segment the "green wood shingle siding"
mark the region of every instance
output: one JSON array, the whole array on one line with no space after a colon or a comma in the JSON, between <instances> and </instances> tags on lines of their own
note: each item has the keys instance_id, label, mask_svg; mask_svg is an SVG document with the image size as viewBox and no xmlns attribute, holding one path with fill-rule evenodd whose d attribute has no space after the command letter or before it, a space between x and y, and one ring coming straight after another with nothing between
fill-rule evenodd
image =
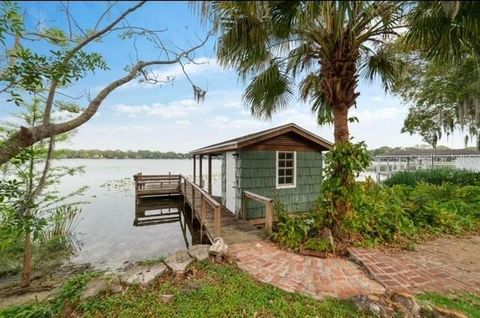
<instances>
[{"instance_id":1,"label":"green wood shingle siding","mask_svg":"<svg viewBox=\"0 0 480 318\"><path fill-rule=\"evenodd\" d=\"M319 152L297 152L296 188L276 189L276 151L240 151L237 160L236 168L237 184L237 196L236 208L239 212L241 205L241 195L242 191L249 191L281 201L285 206L288 212L301 212L310 210L320 194L320 190L322 167L322 154ZM247 218L255 218L264 217L265 213L265 209L263 205L250 201L248 208Z\"/></svg>"}]
</instances>

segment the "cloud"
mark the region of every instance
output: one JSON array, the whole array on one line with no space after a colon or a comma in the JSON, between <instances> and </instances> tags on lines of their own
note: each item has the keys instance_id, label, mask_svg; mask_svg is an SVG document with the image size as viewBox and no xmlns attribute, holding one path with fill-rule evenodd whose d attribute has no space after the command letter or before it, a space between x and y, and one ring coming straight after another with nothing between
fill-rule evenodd
<instances>
[{"instance_id":1,"label":"cloud","mask_svg":"<svg viewBox=\"0 0 480 318\"><path fill-rule=\"evenodd\" d=\"M375 96L371 98L373 99L371 100L376 101L383 101L383 97L381 96Z\"/></svg>"},{"instance_id":2,"label":"cloud","mask_svg":"<svg viewBox=\"0 0 480 318\"><path fill-rule=\"evenodd\" d=\"M137 133L149 133L154 132L154 129L148 127L140 126L120 126L122 127L115 128L111 130L113 134L114 133L128 134Z\"/></svg>"},{"instance_id":3,"label":"cloud","mask_svg":"<svg viewBox=\"0 0 480 318\"><path fill-rule=\"evenodd\" d=\"M192 99L184 99L171 102L167 104L155 103L149 105L145 104L141 105L130 105L122 104L114 105L113 108L114 111L120 114L125 114L131 117L141 116L153 116L168 119L172 119L186 117L193 113L198 111L205 110L205 108L202 104L198 104Z\"/></svg>"},{"instance_id":4,"label":"cloud","mask_svg":"<svg viewBox=\"0 0 480 318\"><path fill-rule=\"evenodd\" d=\"M191 122L188 120L179 120L175 122L176 125L189 126L191 125Z\"/></svg>"},{"instance_id":5,"label":"cloud","mask_svg":"<svg viewBox=\"0 0 480 318\"><path fill-rule=\"evenodd\" d=\"M383 107L385 108L380 108L373 110L351 110L350 115L358 118L360 124L362 125L374 123L385 120L389 119L398 118L404 118L406 113L405 109L398 107Z\"/></svg>"}]
</instances>

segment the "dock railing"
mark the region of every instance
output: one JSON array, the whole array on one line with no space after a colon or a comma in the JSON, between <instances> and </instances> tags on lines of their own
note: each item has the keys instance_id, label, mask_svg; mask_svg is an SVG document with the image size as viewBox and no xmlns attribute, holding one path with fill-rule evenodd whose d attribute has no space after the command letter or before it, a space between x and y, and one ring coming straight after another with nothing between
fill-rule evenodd
<instances>
[{"instance_id":1,"label":"dock railing","mask_svg":"<svg viewBox=\"0 0 480 318\"><path fill-rule=\"evenodd\" d=\"M160 175L143 175L142 173L138 173L134 175L135 189L135 195L137 199L143 197L166 194L179 193L180 189L180 175L176 174Z\"/></svg>"},{"instance_id":2,"label":"dock railing","mask_svg":"<svg viewBox=\"0 0 480 318\"><path fill-rule=\"evenodd\" d=\"M242 215L244 220L246 220L248 207L248 200L252 200L261 203L265 204L265 229L268 235L272 234L273 218L273 199L266 197L247 191L243 191L242 210Z\"/></svg>"},{"instance_id":3,"label":"dock railing","mask_svg":"<svg viewBox=\"0 0 480 318\"><path fill-rule=\"evenodd\" d=\"M202 229L206 218L208 206L210 206L214 213L214 230L215 236L219 237L221 234L221 213L222 205L218 202L207 192L198 185L192 182L185 176L181 175L180 180L181 191L188 200L192 209L192 213L196 214L201 224ZM191 198L187 195L188 191L191 191ZM197 195L199 195L199 202L197 202ZM197 203L199 204L199 210L197 207Z\"/></svg>"}]
</instances>

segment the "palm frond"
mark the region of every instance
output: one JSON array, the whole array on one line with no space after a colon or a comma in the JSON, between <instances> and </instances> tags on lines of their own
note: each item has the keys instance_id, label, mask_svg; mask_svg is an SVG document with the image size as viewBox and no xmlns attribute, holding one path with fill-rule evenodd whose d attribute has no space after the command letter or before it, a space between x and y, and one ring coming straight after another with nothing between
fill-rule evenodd
<instances>
[{"instance_id":1,"label":"palm frond","mask_svg":"<svg viewBox=\"0 0 480 318\"><path fill-rule=\"evenodd\" d=\"M291 78L282 70L282 66L274 61L273 60L269 67L254 77L246 89L243 96L244 101L249 105L253 115L262 118L270 118L275 111L287 107L293 95Z\"/></svg>"}]
</instances>

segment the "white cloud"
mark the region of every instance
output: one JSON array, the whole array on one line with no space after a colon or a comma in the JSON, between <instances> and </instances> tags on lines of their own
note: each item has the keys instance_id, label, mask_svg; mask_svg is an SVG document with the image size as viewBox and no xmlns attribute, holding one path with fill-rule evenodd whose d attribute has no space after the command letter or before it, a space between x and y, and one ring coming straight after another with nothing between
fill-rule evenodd
<instances>
[{"instance_id":1,"label":"white cloud","mask_svg":"<svg viewBox=\"0 0 480 318\"><path fill-rule=\"evenodd\" d=\"M116 128L112 129L112 132L115 133L127 134L138 133L149 133L154 132L154 129L148 127L140 126L123 126Z\"/></svg>"},{"instance_id":2,"label":"white cloud","mask_svg":"<svg viewBox=\"0 0 480 318\"><path fill-rule=\"evenodd\" d=\"M383 108L379 108L372 110L359 110L355 109L350 112L350 115L358 118L360 124L363 125L374 123L377 123L384 120L396 118L405 118L406 110L400 107L385 107Z\"/></svg>"},{"instance_id":3,"label":"white cloud","mask_svg":"<svg viewBox=\"0 0 480 318\"><path fill-rule=\"evenodd\" d=\"M191 125L191 122L188 120L179 120L175 122L176 125L189 126Z\"/></svg>"},{"instance_id":4,"label":"white cloud","mask_svg":"<svg viewBox=\"0 0 480 318\"><path fill-rule=\"evenodd\" d=\"M383 97L381 96L375 96L371 98L373 99L371 100L376 101L383 101Z\"/></svg>"},{"instance_id":5,"label":"white cloud","mask_svg":"<svg viewBox=\"0 0 480 318\"><path fill-rule=\"evenodd\" d=\"M119 104L113 106L114 111L121 114L125 114L131 117L134 117L142 115L145 116L152 116L169 119L179 118L186 117L193 113L201 110L205 110L202 104L198 104L192 99L184 99L182 100L177 100L167 104L155 103L149 105L145 104L141 105L131 105Z\"/></svg>"}]
</instances>

